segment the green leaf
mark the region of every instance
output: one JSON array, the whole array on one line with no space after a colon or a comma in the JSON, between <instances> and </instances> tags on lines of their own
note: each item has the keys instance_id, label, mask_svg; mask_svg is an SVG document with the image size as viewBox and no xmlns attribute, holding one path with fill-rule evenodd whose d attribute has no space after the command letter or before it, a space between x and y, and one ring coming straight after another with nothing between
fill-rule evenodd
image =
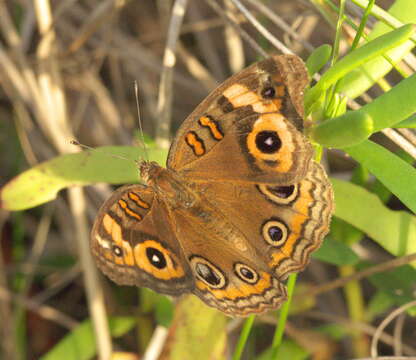
<instances>
[{"instance_id":1,"label":"green leaf","mask_svg":"<svg viewBox=\"0 0 416 360\"><path fill-rule=\"evenodd\" d=\"M395 124L391 127L398 128L416 128L416 115L413 115L408 118L407 119Z\"/></svg>"},{"instance_id":2,"label":"green leaf","mask_svg":"<svg viewBox=\"0 0 416 360\"><path fill-rule=\"evenodd\" d=\"M309 358L309 353L295 342L291 340L284 340L278 350L277 357L272 357L272 349L270 348L261 354L256 360L271 360L282 359L299 360L303 360Z\"/></svg>"},{"instance_id":3,"label":"green leaf","mask_svg":"<svg viewBox=\"0 0 416 360\"><path fill-rule=\"evenodd\" d=\"M339 80L345 77L347 74L366 62L386 52L386 51L402 44L412 36L414 32L414 25L408 24L379 37L350 53L340 60L332 67L327 71L323 75L317 84L306 93L305 98L305 105L306 113L309 113L310 108L316 100L320 98L322 94Z\"/></svg>"},{"instance_id":4,"label":"green leaf","mask_svg":"<svg viewBox=\"0 0 416 360\"><path fill-rule=\"evenodd\" d=\"M338 117L324 121L321 123L312 127L309 133L311 138L316 142L326 147L335 147L337 148L354 145L358 144L367 139L374 131L373 118L364 111L359 110L355 111L350 111Z\"/></svg>"},{"instance_id":5,"label":"green leaf","mask_svg":"<svg viewBox=\"0 0 416 360\"><path fill-rule=\"evenodd\" d=\"M313 51L308 58L306 62L306 66L308 70L309 76L313 77L312 76L323 68L323 67L329 60L331 55L332 49L331 45L325 44L320 46Z\"/></svg>"},{"instance_id":6,"label":"green leaf","mask_svg":"<svg viewBox=\"0 0 416 360\"><path fill-rule=\"evenodd\" d=\"M92 324L90 320L86 320L66 336L45 355L40 358L40 360L88 360L95 356L97 351ZM133 317L115 317L109 319L110 332L113 337L119 337L123 335L133 328L136 323L136 319Z\"/></svg>"},{"instance_id":7,"label":"green leaf","mask_svg":"<svg viewBox=\"0 0 416 360\"><path fill-rule=\"evenodd\" d=\"M356 264L360 260L353 250L351 250L348 246L341 242L333 240L328 236L324 241L322 245L317 251L313 253L312 257L319 260L332 264L340 266L341 265L352 265Z\"/></svg>"},{"instance_id":8,"label":"green leaf","mask_svg":"<svg viewBox=\"0 0 416 360\"><path fill-rule=\"evenodd\" d=\"M334 188L336 205L335 216L336 216L361 230L393 255L400 256L411 254L416 252L416 217L404 211L394 211L389 209L382 203L378 197L363 188L345 181L335 179L331 179ZM416 266L416 262L411 265Z\"/></svg>"},{"instance_id":9,"label":"green leaf","mask_svg":"<svg viewBox=\"0 0 416 360\"><path fill-rule=\"evenodd\" d=\"M394 299L385 292L378 290L375 294L370 300L366 309L366 321L371 322L375 317L380 315L386 311L395 304Z\"/></svg>"},{"instance_id":10,"label":"green leaf","mask_svg":"<svg viewBox=\"0 0 416 360\"><path fill-rule=\"evenodd\" d=\"M365 141L360 144L353 147L349 147L344 149L348 154L366 168L410 209L416 213L416 170L412 166L401 159L397 156L381 146L371 141Z\"/></svg>"},{"instance_id":11,"label":"green leaf","mask_svg":"<svg viewBox=\"0 0 416 360\"><path fill-rule=\"evenodd\" d=\"M135 147L100 147L93 151L88 151L72 154L63 155L38 165L24 172L13 179L0 190L0 203L2 208L13 211L27 209L55 199L57 194L61 189L73 186L88 185L93 183L102 182L114 184L135 183L139 180L138 169L134 162L143 157L143 151ZM163 163L167 154L165 150L147 149L150 159ZM113 156L122 156L132 161L126 161Z\"/></svg>"},{"instance_id":12,"label":"green leaf","mask_svg":"<svg viewBox=\"0 0 416 360\"><path fill-rule=\"evenodd\" d=\"M408 265L404 265L392 270L372 275L368 279L374 286L388 296L397 305L403 305L414 300L414 279L416 279L416 270ZM408 310L411 315L416 315L416 306Z\"/></svg>"},{"instance_id":13,"label":"green leaf","mask_svg":"<svg viewBox=\"0 0 416 360\"><path fill-rule=\"evenodd\" d=\"M194 359L203 360L210 360L214 359L221 360L225 360L226 332L226 316L213 308L207 306L195 296L190 295L181 298L176 307L174 315L174 319L171 328L176 331L170 332L171 339L167 339L171 345L169 348L169 354L166 354L166 358L173 360Z\"/></svg>"},{"instance_id":14,"label":"green leaf","mask_svg":"<svg viewBox=\"0 0 416 360\"><path fill-rule=\"evenodd\" d=\"M339 90L341 92L349 98L354 98L360 95L366 91L377 81L388 73L392 68L392 64L381 56L366 63L351 73L346 75L345 80ZM395 26L399 26L397 19L404 24L412 24L416 23L416 8L414 5L414 0L395 0L389 9L388 14L384 12L386 15L395 20ZM414 47L413 41L408 41L387 52L386 55L395 64ZM380 21L375 26L368 37L370 40L378 38L382 35L391 31L392 27ZM377 15L383 12L376 4L373 8L372 13L376 17L382 20L382 17ZM353 2L362 3L364 9L368 2L353 0Z\"/></svg>"}]
</instances>

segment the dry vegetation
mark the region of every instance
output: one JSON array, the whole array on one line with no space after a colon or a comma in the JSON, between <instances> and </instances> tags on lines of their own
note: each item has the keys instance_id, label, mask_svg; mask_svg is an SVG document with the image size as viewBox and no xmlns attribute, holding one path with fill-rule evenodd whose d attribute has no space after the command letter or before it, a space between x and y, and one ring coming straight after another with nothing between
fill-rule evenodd
<instances>
[{"instance_id":1,"label":"dry vegetation","mask_svg":"<svg viewBox=\"0 0 416 360\"><path fill-rule=\"evenodd\" d=\"M25 169L64 153L78 151L69 141L74 138L93 147L108 145L137 145L138 124L133 81L138 81L140 108L144 131L162 146L166 145L177 127L210 90L231 74L259 58L258 47L267 53L278 51L247 22L247 18L228 1L189 1L182 25L178 24L179 38L175 38L174 30L168 31L173 0L118 0L50 1L0 0L0 111L1 183L4 184ZM114 349L144 354L156 322L153 314L137 307L137 303L143 304L143 293L140 297L135 289L119 289L105 282L103 292L88 252L88 233L98 207L111 191L110 185L82 189L74 188L61 192L56 201L28 211L16 213L0 212L1 240L0 269L0 351L5 359L37 359L85 319L92 317L95 327L101 329L98 340L102 358L110 349L106 332L104 298L109 312L116 315L138 315L138 335L132 330L116 343ZM312 353L315 359L344 359L368 355L369 345L379 323L393 308L371 319L372 324L349 315L341 283L335 289L317 288L321 295L308 303L294 302L308 311L298 308L287 324L287 336ZM306 59L313 49L325 43L333 43L336 14L325 20L310 1L287 0L260 2L248 0L243 2L253 16L262 22L282 45ZM396 322L381 333L379 353L392 354L416 355L416 322L402 313ZM340 274L334 266L314 261L301 277L299 295L305 290L302 283L315 284L325 284L348 273L347 268ZM390 261L392 257L369 239L356 244L354 250L362 257L375 265ZM257 354L270 344L275 318L270 315L258 319L256 340L253 345ZM333 174L346 179L355 165L339 151L333 151L324 159ZM166 72L161 76L167 40L176 48L177 57L173 73ZM338 340L314 329L326 324L338 324L351 335ZM374 287L364 280L368 274L359 274L363 298L356 300L367 302L374 292ZM353 35L351 28L345 25L341 50L345 50ZM235 340L242 323L235 320L229 324L230 338ZM262 14L261 3L270 7L275 19ZM405 209L396 198L388 204L396 209ZM361 14L356 7L348 6L352 18ZM251 46L241 31L247 32L256 47ZM390 0L377 5L387 8ZM363 101L376 95L375 89ZM237 27L224 20L232 18ZM414 138L409 145L414 152ZM398 263L387 263L391 269ZM388 142L391 149L399 146ZM95 305L88 305L92 298Z\"/></svg>"}]
</instances>

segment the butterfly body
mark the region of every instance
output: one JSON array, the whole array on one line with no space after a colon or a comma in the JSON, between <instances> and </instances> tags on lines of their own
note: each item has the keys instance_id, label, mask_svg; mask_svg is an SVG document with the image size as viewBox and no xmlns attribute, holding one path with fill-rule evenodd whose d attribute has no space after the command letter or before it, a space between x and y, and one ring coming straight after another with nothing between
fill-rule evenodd
<instances>
[{"instance_id":1,"label":"butterfly body","mask_svg":"<svg viewBox=\"0 0 416 360\"><path fill-rule=\"evenodd\" d=\"M139 169L144 185L131 185L120 188L103 205L92 230L91 247L100 268L112 279L120 284L145 286L165 294L176 295L193 292L209 305L231 315L243 315L262 312L279 306L286 298L286 290L283 282L291 272L302 270L308 264L310 253L319 246L328 229L333 206L333 198L331 186L322 167L312 160L312 147L302 133L302 94L308 78L303 63L295 56L284 55L274 57L254 65L233 76L213 92L183 123L170 149L166 169L153 162L140 162Z\"/></svg>"}]
</instances>

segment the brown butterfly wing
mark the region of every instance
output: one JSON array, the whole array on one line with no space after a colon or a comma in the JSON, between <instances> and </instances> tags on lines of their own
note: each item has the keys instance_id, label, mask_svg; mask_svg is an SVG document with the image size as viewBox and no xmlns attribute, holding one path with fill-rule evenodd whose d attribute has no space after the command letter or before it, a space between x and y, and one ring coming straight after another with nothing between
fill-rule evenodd
<instances>
[{"instance_id":1,"label":"brown butterfly wing","mask_svg":"<svg viewBox=\"0 0 416 360\"><path fill-rule=\"evenodd\" d=\"M190 261L196 279L194 293L201 297L206 303L232 315L247 315L278 307L286 298L286 290L283 282L290 273L303 270L308 262L312 251L318 248L329 229L330 218L333 210L333 195L331 186L322 167L313 161L305 178L293 186L289 186L223 182L202 182L197 185L209 208L213 209L214 214L206 214L210 220L208 225L199 224L194 218L176 216L175 221L179 240L186 237L193 240L183 242L185 255L193 260ZM210 275L205 278L197 274L195 261L200 263L200 273ZM212 227L211 231L204 231L204 227Z\"/></svg>"},{"instance_id":2,"label":"brown butterfly wing","mask_svg":"<svg viewBox=\"0 0 416 360\"><path fill-rule=\"evenodd\" d=\"M310 254L320 246L324 237L328 233L331 216L333 212L333 193L331 185L322 166L316 162L312 162L306 177L296 184L288 186L261 184L238 184L214 182L200 184L204 191L205 196L222 212L226 215L256 249L257 253L264 254L263 259L267 264L272 274L280 280L284 280L292 272L303 270L309 261Z\"/></svg>"},{"instance_id":3,"label":"brown butterfly wing","mask_svg":"<svg viewBox=\"0 0 416 360\"><path fill-rule=\"evenodd\" d=\"M230 78L210 94L183 123L170 149L167 167L181 172L194 179L208 179L226 181L255 182L289 184L296 182L305 176L313 153L312 147L302 134L303 126L303 90L309 81L303 61L292 55L279 55L253 65Z\"/></svg>"},{"instance_id":4,"label":"brown butterfly wing","mask_svg":"<svg viewBox=\"0 0 416 360\"><path fill-rule=\"evenodd\" d=\"M141 185L129 185L117 189L107 201L103 204L95 221L91 235L91 247L98 266L109 278L121 285L133 285L150 288L156 291L166 294L178 295L192 290L194 283L188 264L184 257L171 226L167 211L164 204L154 194L151 188Z\"/></svg>"},{"instance_id":5,"label":"brown butterfly wing","mask_svg":"<svg viewBox=\"0 0 416 360\"><path fill-rule=\"evenodd\" d=\"M192 292L210 306L217 308L228 315L237 316L245 316L251 313L260 313L278 307L286 298L286 290L283 284L271 273L267 263L252 243L235 225L227 213L223 214L221 209L217 207L214 199L212 207L207 201L202 206L201 210L197 210L200 216L196 217L180 209L176 209L172 212L171 216L175 225L175 232L192 269L195 280L195 286Z\"/></svg>"}]
</instances>

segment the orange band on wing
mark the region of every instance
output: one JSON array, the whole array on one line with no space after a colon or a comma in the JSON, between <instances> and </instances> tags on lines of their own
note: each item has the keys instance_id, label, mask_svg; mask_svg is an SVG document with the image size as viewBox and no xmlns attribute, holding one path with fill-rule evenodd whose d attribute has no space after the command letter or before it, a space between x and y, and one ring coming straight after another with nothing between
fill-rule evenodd
<instances>
[{"instance_id":1,"label":"orange band on wing","mask_svg":"<svg viewBox=\"0 0 416 360\"><path fill-rule=\"evenodd\" d=\"M145 209L149 209L150 205L146 202L141 199L136 193L130 192L129 191L128 196L129 198L136 203L136 205L140 207Z\"/></svg>"},{"instance_id":2,"label":"orange band on wing","mask_svg":"<svg viewBox=\"0 0 416 360\"><path fill-rule=\"evenodd\" d=\"M214 295L218 299L227 299L234 300L240 298L245 298L249 297L253 295L260 295L264 293L266 289L270 288L272 284L271 281L271 275L265 272L261 272L259 281L255 284L251 285L249 284L243 283L239 286L231 285L231 284L226 287L226 289L214 289L210 287L206 284L200 280L196 280L196 285L200 290L204 291L208 291Z\"/></svg>"},{"instance_id":3,"label":"orange band on wing","mask_svg":"<svg viewBox=\"0 0 416 360\"><path fill-rule=\"evenodd\" d=\"M201 126L208 127L209 129L211 134L215 140L219 140L223 139L223 135L220 129L218 124L207 116L203 116L199 119L199 123Z\"/></svg>"},{"instance_id":4,"label":"orange band on wing","mask_svg":"<svg viewBox=\"0 0 416 360\"><path fill-rule=\"evenodd\" d=\"M138 220L140 221L142 220L142 216L139 214L135 212L131 209L128 206L127 202L122 199L121 198L118 202L119 205L122 209L128 216L133 217Z\"/></svg>"},{"instance_id":5,"label":"orange band on wing","mask_svg":"<svg viewBox=\"0 0 416 360\"><path fill-rule=\"evenodd\" d=\"M109 235L113 241L115 245L119 246L123 252L123 256L117 256L113 255L112 259L116 264L121 265L125 264L130 266L134 266L134 261L133 252L129 243L123 239L121 226L117 222L116 220L112 218L109 214L105 214L103 218L103 226L105 230ZM108 249L107 253L112 253L112 249ZM109 256L105 255L106 259Z\"/></svg>"},{"instance_id":6,"label":"orange band on wing","mask_svg":"<svg viewBox=\"0 0 416 360\"><path fill-rule=\"evenodd\" d=\"M293 205L293 211L297 214L293 216L293 220L289 226L290 230L290 235L283 246L279 249L282 251L274 252L272 255L272 260L269 264L270 267L273 267L279 264L280 261L284 259L292 256L296 242L302 234L302 228L305 222L309 220L308 211L309 207L313 201L313 199L310 193L312 186L311 182L304 181L300 186L301 195L298 199Z\"/></svg>"},{"instance_id":7,"label":"orange band on wing","mask_svg":"<svg viewBox=\"0 0 416 360\"><path fill-rule=\"evenodd\" d=\"M195 155L200 156L204 155L205 153L205 147L203 141L199 138L195 132L191 131L186 134L185 139L186 143L191 147Z\"/></svg>"}]
</instances>

